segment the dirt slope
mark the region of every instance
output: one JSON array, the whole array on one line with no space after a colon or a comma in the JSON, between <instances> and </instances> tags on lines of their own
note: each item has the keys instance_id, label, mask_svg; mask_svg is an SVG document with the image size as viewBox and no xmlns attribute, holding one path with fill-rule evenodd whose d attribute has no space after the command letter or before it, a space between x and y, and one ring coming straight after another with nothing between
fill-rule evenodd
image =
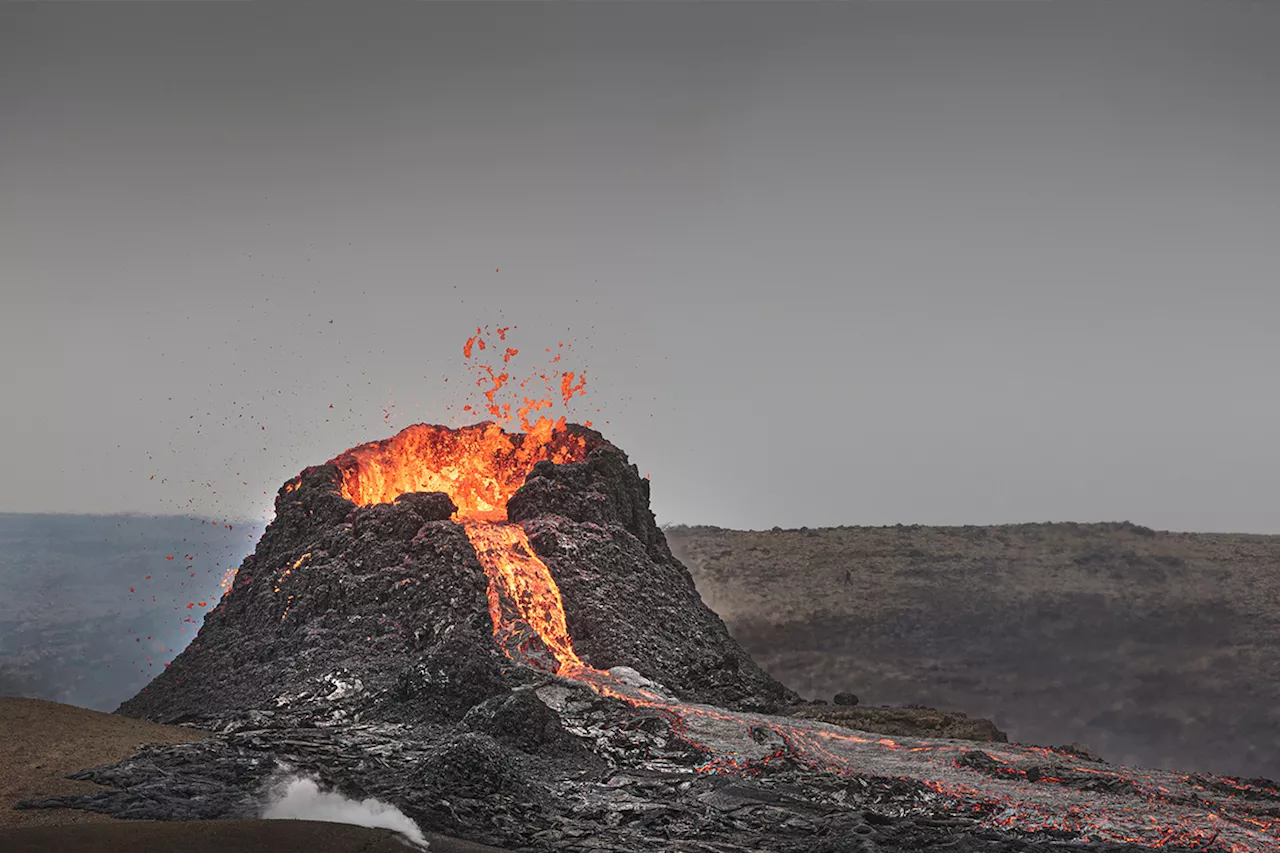
<instances>
[{"instance_id":1,"label":"dirt slope","mask_svg":"<svg viewBox=\"0 0 1280 853\"><path fill-rule=\"evenodd\" d=\"M1133 524L1065 524L948 528L913 526L752 531L680 526L665 529L672 551L688 566L705 601L722 616L737 640L769 673L809 698L830 698L836 691L851 690L866 704L918 703L991 719L1015 741L1049 744L1082 742L1114 762L1280 778L1280 595L1280 537L1156 532Z\"/></svg>"},{"instance_id":2,"label":"dirt slope","mask_svg":"<svg viewBox=\"0 0 1280 853\"><path fill-rule=\"evenodd\" d=\"M20 800L65 794L89 794L101 789L91 782L68 780L63 777L86 768L116 762L132 755L142 743L186 743L205 737L205 733L187 728L165 726L37 699L0 697L0 828L74 823L111 822L107 816L81 810L13 810L13 805Z\"/></svg>"}]
</instances>

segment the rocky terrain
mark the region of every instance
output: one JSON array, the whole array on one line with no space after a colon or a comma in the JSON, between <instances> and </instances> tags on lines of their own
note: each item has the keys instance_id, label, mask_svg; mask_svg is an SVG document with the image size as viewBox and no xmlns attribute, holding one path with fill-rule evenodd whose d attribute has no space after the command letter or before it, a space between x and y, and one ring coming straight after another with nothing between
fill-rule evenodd
<instances>
[{"instance_id":1,"label":"rocky terrain","mask_svg":"<svg viewBox=\"0 0 1280 853\"><path fill-rule=\"evenodd\" d=\"M939 737L895 737L848 727L877 713L842 696L841 705L809 705L756 664L703 601L648 510L648 481L599 433L577 427L535 438L480 425L455 431L421 426L309 469L280 488L274 520L191 645L119 713L207 731L199 742L151 746L130 759L76 774L106 787L98 794L27 801L26 808L75 806L121 817L174 820L254 817L267 790L285 774L306 774L353 798L373 797L391 803L428 830L518 850L911 851L1190 850L1262 853L1280 844L1280 792L1274 783L1110 766L1081 751L1003 743L1001 732L960 716L913 709L932 719Z\"/></svg>"},{"instance_id":2,"label":"rocky terrain","mask_svg":"<svg viewBox=\"0 0 1280 853\"><path fill-rule=\"evenodd\" d=\"M1085 744L1114 762L1280 778L1280 682L1266 674L1280 670L1280 537L1159 532L1128 523L936 528L920 526L749 531L670 526L664 530L674 552L688 566L702 595L748 652L771 674L809 698L829 698L835 691L852 690L867 704L920 704L989 718L1015 742Z\"/></svg>"}]
</instances>

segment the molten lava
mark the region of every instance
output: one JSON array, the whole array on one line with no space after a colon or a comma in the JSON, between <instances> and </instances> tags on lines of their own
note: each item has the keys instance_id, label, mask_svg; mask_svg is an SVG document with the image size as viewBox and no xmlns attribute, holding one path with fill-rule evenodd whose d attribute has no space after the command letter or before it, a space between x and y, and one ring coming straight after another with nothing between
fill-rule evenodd
<instances>
[{"instance_id":1,"label":"molten lava","mask_svg":"<svg viewBox=\"0 0 1280 853\"><path fill-rule=\"evenodd\" d=\"M575 652L567 628L560 592L546 565L533 553L524 530L517 525L469 521L464 527L489 578L488 599L496 642L509 657L565 676L584 670L584 665Z\"/></svg>"},{"instance_id":2,"label":"molten lava","mask_svg":"<svg viewBox=\"0 0 1280 853\"><path fill-rule=\"evenodd\" d=\"M533 554L523 529L507 522L507 504L537 462L548 461L559 464L582 461L590 448L582 431L566 427L564 415L555 420L542 416L530 423L530 415L555 406L557 399L567 409L573 397L584 395L586 380L579 372L558 370L561 354L511 387L510 364L520 351L512 346L489 347L487 325L466 340L461 350L484 398L482 406L497 420L456 429L426 424L413 425L388 439L355 447L332 460L340 470L340 494L360 506L391 502L406 492L445 492L451 499L488 577L488 596L496 643L512 658L561 675L585 669L572 648L559 590L545 564ZM527 396L535 379L546 383L543 396ZM479 354L489 349L502 364L484 362ZM514 395L513 402L501 402L496 396L505 389ZM510 326L495 329L498 340L505 343ZM521 431L510 433L501 428L517 422ZM470 403L463 410L476 410Z\"/></svg>"},{"instance_id":3,"label":"molten lava","mask_svg":"<svg viewBox=\"0 0 1280 853\"><path fill-rule=\"evenodd\" d=\"M506 521L506 502L523 483L535 463L545 460L557 463L582 461L588 449L583 435L567 430L563 423L541 418L524 433L508 433L492 422L457 429L421 424L409 427L390 439L358 446L332 460L341 469L341 494L359 506L391 502L406 492L435 491L448 493L458 508L457 517L466 520Z\"/></svg>"},{"instance_id":4,"label":"molten lava","mask_svg":"<svg viewBox=\"0 0 1280 853\"><path fill-rule=\"evenodd\" d=\"M538 461L548 460L556 464L581 461L589 450L585 435L542 417L524 433L510 434L491 422L455 429L430 425L415 425L386 440L358 446L332 460L341 471L340 494L358 505L387 503L408 492L431 491L446 492L457 507L456 517L462 522L488 578L488 598L496 642L511 659L566 676L587 669L574 651L566 624L560 592L547 567L532 551L523 528L506 522L506 504Z\"/></svg>"}]
</instances>

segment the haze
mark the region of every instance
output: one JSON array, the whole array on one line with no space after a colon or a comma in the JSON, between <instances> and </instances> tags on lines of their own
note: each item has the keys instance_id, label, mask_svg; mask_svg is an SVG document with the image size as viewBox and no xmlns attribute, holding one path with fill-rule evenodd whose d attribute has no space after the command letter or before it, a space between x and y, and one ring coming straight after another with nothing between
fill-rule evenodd
<instances>
[{"instance_id":1,"label":"haze","mask_svg":"<svg viewBox=\"0 0 1280 853\"><path fill-rule=\"evenodd\" d=\"M1273 3L1108 3L1047 4L431 4L303 10L245 4L10 4L0 10L0 440L6 459L0 511L187 512L227 518L266 517L276 488L299 469L415 422L466 423L462 341L482 323L515 323L514 343L531 353L569 339L589 378L588 416L649 475L658 521L739 527L1124 520L1170 530L1277 532L1280 411L1276 234L1280 234L1280 7Z\"/></svg>"}]
</instances>

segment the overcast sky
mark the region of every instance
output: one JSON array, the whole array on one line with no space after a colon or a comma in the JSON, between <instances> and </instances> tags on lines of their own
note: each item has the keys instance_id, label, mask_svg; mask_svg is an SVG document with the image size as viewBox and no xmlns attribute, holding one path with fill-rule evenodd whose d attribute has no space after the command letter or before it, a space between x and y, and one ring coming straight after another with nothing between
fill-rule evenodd
<instances>
[{"instance_id":1,"label":"overcast sky","mask_svg":"<svg viewBox=\"0 0 1280 853\"><path fill-rule=\"evenodd\" d=\"M515 345L534 350L568 339L587 370L592 420L651 477L658 521L745 527L1127 519L1163 529L1280 532L1280 4L1268 2L1108 2L645 5L429 4L331 12L241 4L9 4L0 9L0 443L5 455L0 511L190 511L220 517L263 517L278 486L299 469L417 421L462 423L463 341L480 323L516 323Z\"/></svg>"}]
</instances>

